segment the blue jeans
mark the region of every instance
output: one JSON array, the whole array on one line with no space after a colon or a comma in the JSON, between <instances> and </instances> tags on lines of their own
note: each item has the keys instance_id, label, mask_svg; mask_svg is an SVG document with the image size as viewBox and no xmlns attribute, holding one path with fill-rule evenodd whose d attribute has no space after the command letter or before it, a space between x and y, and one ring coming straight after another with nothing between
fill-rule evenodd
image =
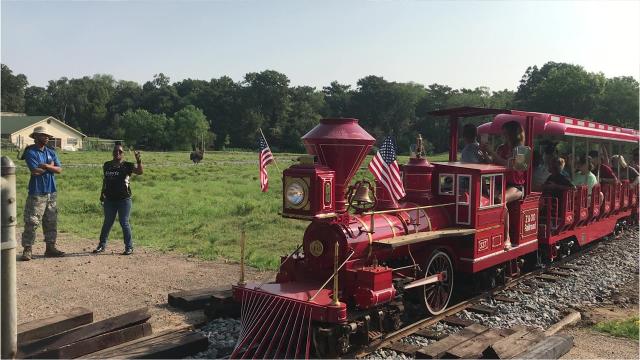
<instances>
[{"instance_id":1,"label":"blue jeans","mask_svg":"<svg viewBox=\"0 0 640 360\"><path fill-rule=\"evenodd\" d=\"M131 197L127 199L119 200L105 200L103 205L104 211L104 220L100 236L100 245L105 246L107 242L109 233L115 220L116 214L119 214L119 222L122 228L124 239L125 249L133 248L131 228L129 223L129 219L132 203Z\"/></svg>"}]
</instances>

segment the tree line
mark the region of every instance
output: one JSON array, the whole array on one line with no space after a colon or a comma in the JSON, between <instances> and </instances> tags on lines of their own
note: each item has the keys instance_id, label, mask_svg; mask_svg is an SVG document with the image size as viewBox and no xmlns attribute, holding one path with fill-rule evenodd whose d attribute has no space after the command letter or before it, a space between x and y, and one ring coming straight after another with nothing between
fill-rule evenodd
<instances>
[{"instance_id":1,"label":"tree line","mask_svg":"<svg viewBox=\"0 0 640 360\"><path fill-rule=\"evenodd\" d=\"M173 83L161 72L142 85L132 81L116 80L110 75L100 74L71 79L65 77L49 81L46 87L30 86L25 74L14 75L9 67L2 63L2 111L23 112L29 115L51 115L89 135L124 140L129 144L148 149L170 150L187 149L203 140L215 149L236 148L255 148L258 129L262 129L273 150L298 152L304 150L300 138L324 117L354 117L360 119L360 124L378 139L392 133L402 152L406 152L419 132L426 139L428 152L442 152L448 149L448 137L439 135L447 132L447 123L430 116L428 112L439 109L460 106L474 106L515 109L553 113L638 129L638 81L630 76L607 78L601 73L588 72L579 65L549 62L540 67L533 66L526 69L516 91L507 90L493 91L486 87L454 89L446 85L392 82L373 75L359 79L355 87L335 81L319 90L309 86L291 86L286 74L271 70L247 73L239 83L226 76L209 80L187 79Z\"/></svg>"}]
</instances>

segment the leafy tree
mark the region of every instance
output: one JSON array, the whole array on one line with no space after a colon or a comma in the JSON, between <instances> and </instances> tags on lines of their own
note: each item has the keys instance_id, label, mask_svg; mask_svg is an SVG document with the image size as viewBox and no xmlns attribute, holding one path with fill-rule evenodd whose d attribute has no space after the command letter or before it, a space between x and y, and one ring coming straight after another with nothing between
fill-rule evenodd
<instances>
[{"instance_id":1,"label":"leafy tree","mask_svg":"<svg viewBox=\"0 0 640 360\"><path fill-rule=\"evenodd\" d=\"M588 73L581 66L569 64L548 62L539 70L530 67L525 74L515 98L524 110L553 113L581 118L587 118L593 115L604 89L606 79L603 74Z\"/></svg>"},{"instance_id":2,"label":"leafy tree","mask_svg":"<svg viewBox=\"0 0 640 360\"><path fill-rule=\"evenodd\" d=\"M50 95L45 88L36 86L31 86L26 88L24 97L25 101L25 113L28 115L47 115L54 114L54 107L53 99Z\"/></svg>"},{"instance_id":3,"label":"leafy tree","mask_svg":"<svg viewBox=\"0 0 640 360\"><path fill-rule=\"evenodd\" d=\"M174 131L173 120L167 117L163 114L152 114L147 111L139 108L138 110L128 111L123 115L120 121L121 126L124 132L124 138L127 144L133 145L139 148L151 149L168 150L173 148L173 141Z\"/></svg>"},{"instance_id":4,"label":"leafy tree","mask_svg":"<svg viewBox=\"0 0 640 360\"><path fill-rule=\"evenodd\" d=\"M343 85L333 80L330 85L326 87L323 87L322 92L324 96L325 105L324 114L327 117L348 117L351 115L348 113L351 99L353 93L350 89L352 85Z\"/></svg>"},{"instance_id":5,"label":"leafy tree","mask_svg":"<svg viewBox=\"0 0 640 360\"><path fill-rule=\"evenodd\" d=\"M242 101L244 106L254 112L259 113L264 121L262 128L266 135L271 139L270 141L275 144L282 144L289 140L284 138L284 128L287 123L287 116L290 110L289 80L286 75L273 70L266 70L258 73L249 73L245 75ZM257 128L253 129L247 128L247 132L254 132Z\"/></svg>"},{"instance_id":6,"label":"leafy tree","mask_svg":"<svg viewBox=\"0 0 640 360\"><path fill-rule=\"evenodd\" d=\"M6 64L1 64L1 111L18 112L24 112L25 106L25 91L28 84L27 77L23 74L14 75L11 69Z\"/></svg>"},{"instance_id":7,"label":"leafy tree","mask_svg":"<svg viewBox=\"0 0 640 360\"><path fill-rule=\"evenodd\" d=\"M615 77L607 80L604 87L604 91L594 113L594 117L597 121L606 123L619 125L625 127L638 129L639 99L639 82L632 77Z\"/></svg>"},{"instance_id":8,"label":"leafy tree","mask_svg":"<svg viewBox=\"0 0 640 360\"><path fill-rule=\"evenodd\" d=\"M142 100L141 107L155 114L166 114L167 116L171 116L179 109L183 107L183 103L175 87L169 84L169 78L162 73L154 75L154 80L145 83L142 88Z\"/></svg>"},{"instance_id":9,"label":"leafy tree","mask_svg":"<svg viewBox=\"0 0 640 360\"><path fill-rule=\"evenodd\" d=\"M175 133L173 146L178 149L189 149L191 144L198 144L201 138L206 135L209 128L209 124L203 112L191 104L176 112L173 118Z\"/></svg>"},{"instance_id":10,"label":"leafy tree","mask_svg":"<svg viewBox=\"0 0 640 360\"><path fill-rule=\"evenodd\" d=\"M301 137L313 128L319 121L321 117L320 112L324 106L324 98L322 93L316 91L313 87L301 86L290 89L291 110L287 118L288 123L284 130L283 138L289 140L285 143L279 144L284 148L295 151L303 151L304 148Z\"/></svg>"}]
</instances>

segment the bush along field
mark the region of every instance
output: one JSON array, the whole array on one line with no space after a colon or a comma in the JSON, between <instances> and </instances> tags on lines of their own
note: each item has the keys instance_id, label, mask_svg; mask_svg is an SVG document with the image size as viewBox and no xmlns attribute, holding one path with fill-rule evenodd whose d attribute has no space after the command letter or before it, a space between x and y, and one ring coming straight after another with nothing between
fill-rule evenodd
<instances>
[{"instance_id":1,"label":"bush along field","mask_svg":"<svg viewBox=\"0 0 640 360\"><path fill-rule=\"evenodd\" d=\"M274 153L279 170L272 164L268 166L269 178L269 192L260 192L257 152L206 152L201 164L195 165L190 161L188 152L142 152L144 175L132 175L131 183L133 206L130 222L132 227L134 246L146 246L162 251L173 250L205 259L240 260L239 239L242 228L246 231L246 258L249 265L262 269L277 269L281 256L289 254L301 243L308 221L281 218L280 213L282 205L282 171L296 162L300 154ZM58 152L64 172L57 176L59 217L58 222L59 231L98 241L103 215L99 197L102 184L102 164L112 158L110 152ZM22 213L27 193L29 174L24 162L16 159L15 154L9 154L16 164L19 226L23 226ZM112 228L107 248L123 248L122 232L117 220ZM354 179L372 178L366 167L369 161L369 156ZM428 157L432 161L444 161L446 154ZM132 152L125 155L125 161L135 161ZM406 163L409 157L399 157L399 163ZM42 241L41 229L37 241Z\"/></svg>"}]
</instances>

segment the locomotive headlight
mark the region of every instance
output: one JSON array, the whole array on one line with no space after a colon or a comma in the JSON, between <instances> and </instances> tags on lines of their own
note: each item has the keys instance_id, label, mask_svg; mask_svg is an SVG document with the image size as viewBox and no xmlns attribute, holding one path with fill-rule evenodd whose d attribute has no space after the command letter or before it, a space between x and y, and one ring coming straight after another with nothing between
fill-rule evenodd
<instances>
[{"instance_id":1,"label":"locomotive headlight","mask_svg":"<svg viewBox=\"0 0 640 360\"><path fill-rule=\"evenodd\" d=\"M286 197L288 202L293 205L296 206L300 205L303 201L305 197L305 190L303 186L298 182L293 182L286 188Z\"/></svg>"}]
</instances>

